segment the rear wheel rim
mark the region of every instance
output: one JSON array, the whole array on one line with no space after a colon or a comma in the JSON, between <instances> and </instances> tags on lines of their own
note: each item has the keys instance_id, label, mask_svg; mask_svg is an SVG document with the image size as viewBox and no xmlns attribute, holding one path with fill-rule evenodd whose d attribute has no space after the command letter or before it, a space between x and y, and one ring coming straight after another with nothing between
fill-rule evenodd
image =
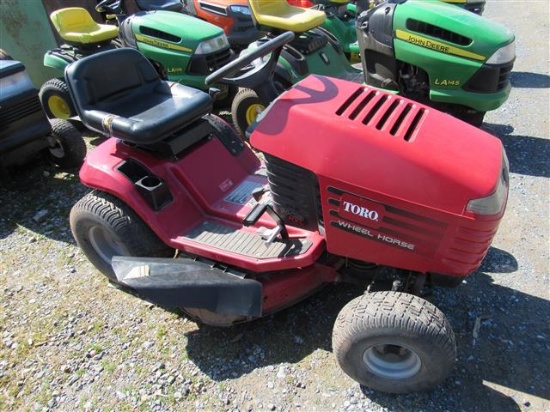
<instances>
[{"instance_id":1,"label":"rear wheel rim","mask_svg":"<svg viewBox=\"0 0 550 412\"><path fill-rule=\"evenodd\" d=\"M52 114L57 118L64 119L70 118L71 110L66 100L59 96L52 96L48 98L48 106Z\"/></svg>"},{"instance_id":2,"label":"rear wheel rim","mask_svg":"<svg viewBox=\"0 0 550 412\"><path fill-rule=\"evenodd\" d=\"M365 364L371 372L380 377L388 379L397 380L407 379L415 375L420 371L422 363L420 357L413 351L403 346L390 344L374 345L367 349L363 355L363 360Z\"/></svg>"},{"instance_id":3,"label":"rear wheel rim","mask_svg":"<svg viewBox=\"0 0 550 412\"><path fill-rule=\"evenodd\" d=\"M95 225L88 230L88 237L92 246L101 259L105 262L110 265L113 256L128 255L126 248L108 231Z\"/></svg>"},{"instance_id":4,"label":"rear wheel rim","mask_svg":"<svg viewBox=\"0 0 550 412\"><path fill-rule=\"evenodd\" d=\"M256 120L258 116L265 108L263 105L259 104L251 104L247 109L245 114L247 125L251 125Z\"/></svg>"},{"instance_id":5,"label":"rear wheel rim","mask_svg":"<svg viewBox=\"0 0 550 412\"><path fill-rule=\"evenodd\" d=\"M56 139L52 142L50 142L51 144L48 150L53 158L59 159L63 159L65 155L65 151L63 147L63 146L59 140Z\"/></svg>"}]
</instances>

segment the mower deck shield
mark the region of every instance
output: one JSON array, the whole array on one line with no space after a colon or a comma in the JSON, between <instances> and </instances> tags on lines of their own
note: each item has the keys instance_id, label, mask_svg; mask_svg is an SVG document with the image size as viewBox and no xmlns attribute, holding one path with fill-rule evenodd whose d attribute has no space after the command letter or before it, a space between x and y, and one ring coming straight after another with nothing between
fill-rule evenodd
<instances>
[{"instance_id":1,"label":"mower deck shield","mask_svg":"<svg viewBox=\"0 0 550 412\"><path fill-rule=\"evenodd\" d=\"M112 262L113 268L119 282L135 290L153 303L169 308L187 308L206 309L215 313L232 314L253 317L259 317L262 313L262 285L257 281L240 277L204 263L187 259L130 257L114 256Z\"/></svg>"}]
</instances>

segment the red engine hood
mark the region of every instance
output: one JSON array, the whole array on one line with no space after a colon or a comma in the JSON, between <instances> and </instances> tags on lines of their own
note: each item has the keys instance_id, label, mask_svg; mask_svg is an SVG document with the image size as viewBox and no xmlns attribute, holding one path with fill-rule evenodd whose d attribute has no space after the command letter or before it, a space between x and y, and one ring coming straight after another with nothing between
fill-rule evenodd
<instances>
[{"instance_id":1,"label":"red engine hood","mask_svg":"<svg viewBox=\"0 0 550 412\"><path fill-rule=\"evenodd\" d=\"M322 181L324 177L412 203L454 214L462 214L469 200L484 197L493 192L501 171L504 150L499 139L481 130L427 106L381 90L337 79L312 75L307 78L279 97L269 109L251 137L251 143L257 149L312 171L319 176Z\"/></svg>"}]
</instances>

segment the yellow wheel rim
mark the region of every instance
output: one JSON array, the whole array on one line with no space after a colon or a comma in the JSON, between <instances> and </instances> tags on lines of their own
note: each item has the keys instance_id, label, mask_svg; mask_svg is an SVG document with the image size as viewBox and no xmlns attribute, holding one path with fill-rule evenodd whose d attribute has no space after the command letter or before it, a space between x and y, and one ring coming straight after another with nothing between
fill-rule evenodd
<instances>
[{"instance_id":1,"label":"yellow wheel rim","mask_svg":"<svg viewBox=\"0 0 550 412\"><path fill-rule=\"evenodd\" d=\"M247 108L245 116L246 118L247 125L251 125L256 119L261 112L265 109L265 106L261 104L252 104Z\"/></svg>"},{"instance_id":2,"label":"yellow wheel rim","mask_svg":"<svg viewBox=\"0 0 550 412\"><path fill-rule=\"evenodd\" d=\"M48 100L48 106L53 116L57 118L64 119L69 119L71 112L71 110L65 99L59 96L51 96Z\"/></svg>"}]
</instances>

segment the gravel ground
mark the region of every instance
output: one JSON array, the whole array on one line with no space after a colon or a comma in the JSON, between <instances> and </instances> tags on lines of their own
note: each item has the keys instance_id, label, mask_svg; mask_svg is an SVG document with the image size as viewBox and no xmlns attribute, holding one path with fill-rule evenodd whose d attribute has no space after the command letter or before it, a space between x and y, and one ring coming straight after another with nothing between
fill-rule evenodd
<instances>
[{"instance_id":1,"label":"gravel ground","mask_svg":"<svg viewBox=\"0 0 550 412\"><path fill-rule=\"evenodd\" d=\"M485 129L503 139L511 164L511 188L507 215L482 267L458 289L437 291L433 302L447 314L456 334L459 352L457 366L449 380L431 392L397 396L381 394L360 387L340 371L331 353L331 328L340 308L359 292L345 286L329 287L310 299L290 309L255 322L226 329L202 327L182 316L156 307L110 285L80 253L71 236L67 218L71 206L85 193L74 173L60 172L40 162L21 172L14 181L18 189L0 188L0 254L0 411L104 411L108 410L179 411L197 410L234 411L550 411L549 250L549 45L549 5L547 0L524 2L488 1L485 16L506 23L517 35L517 58L513 75L514 90L505 106L487 116Z\"/></svg>"}]
</instances>

